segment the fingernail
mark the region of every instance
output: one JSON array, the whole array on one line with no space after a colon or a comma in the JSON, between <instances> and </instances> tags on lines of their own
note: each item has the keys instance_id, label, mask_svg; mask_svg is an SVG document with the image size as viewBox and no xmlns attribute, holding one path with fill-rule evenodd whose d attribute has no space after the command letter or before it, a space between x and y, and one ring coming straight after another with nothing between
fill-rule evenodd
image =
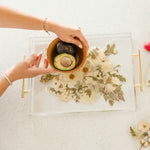
<instances>
[{"instance_id":1,"label":"fingernail","mask_svg":"<svg viewBox=\"0 0 150 150\"><path fill-rule=\"evenodd\" d=\"M44 64L48 62L47 58L44 58Z\"/></svg>"},{"instance_id":2,"label":"fingernail","mask_svg":"<svg viewBox=\"0 0 150 150\"><path fill-rule=\"evenodd\" d=\"M44 64L46 64L46 59L44 59Z\"/></svg>"},{"instance_id":3,"label":"fingernail","mask_svg":"<svg viewBox=\"0 0 150 150\"><path fill-rule=\"evenodd\" d=\"M82 48L82 45L80 43L79 48Z\"/></svg>"}]
</instances>

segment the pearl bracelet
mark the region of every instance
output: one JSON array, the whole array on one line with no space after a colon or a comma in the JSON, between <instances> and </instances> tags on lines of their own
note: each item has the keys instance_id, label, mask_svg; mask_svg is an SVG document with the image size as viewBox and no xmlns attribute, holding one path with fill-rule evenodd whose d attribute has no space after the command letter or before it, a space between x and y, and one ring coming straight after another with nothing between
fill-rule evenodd
<instances>
[{"instance_id":1,"label":"pearl bracelet","mask_svg":"<svg viewBox=\"0 0 150 150\"><path fill-rule=\"evenodd\" d=\"M3 77L5 77L5 78L11 86L12 84L12 83L7 76L5 72L1 72L1 75L2 73Z\"/></svg>"}]
</instances>

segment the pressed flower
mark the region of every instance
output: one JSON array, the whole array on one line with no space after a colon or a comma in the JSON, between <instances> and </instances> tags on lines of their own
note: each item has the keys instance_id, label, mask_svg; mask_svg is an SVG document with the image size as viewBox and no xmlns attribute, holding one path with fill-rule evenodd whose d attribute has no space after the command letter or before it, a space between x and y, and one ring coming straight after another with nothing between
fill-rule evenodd
<instances>
[{"instance_id":1,"label":"pressed flower","mask_svg":"<svg viewBox=\"0 0 150 150\"><path fill-rule=\"evenodd\" d=\"M140 122L138 126L138 129L143 132L144 132L144 133L149 131L149 129L150 125L148 121L144 120Z\"/></svg>"},{"instance_id":2,"label":"pressed flower","mask_svg":"<svg viewBox=\"0 0 150 150\"><path fill-rule=\"evenodd\" d=\"M79 71L83 73L83 75L87 75L91 74L94 70L93 65L92 67L91 61L87 60L86 60L85 64L83 66Z\"/></svg>"},{"instance_id":3,"label":"pressed flower","mask_svg":"<svg viewBox=\"0 0 150 150\"><path fill-rule=\"evenodd\" d=\"M70 75L69 73L69 79L74 80L75 76L75 75L71 73Z\"/></svg>"},{"instance_id":4,"label":"pressed flower","mask_svg":"<svg viewBox=\"0 0 150 150\"><path fill-rule=\"evenodd\" d=\"M95 65L100 63L101 62L103 58L100 57L103 57L99 54L103 52L98 49L99 48L94 48L96 49L89 50L89 54L87 59L91 61L91 66L92 64L95 68Z\"/></svg>"},{"instance_id":5,"label":"pressed flower","mask_svg":"<svg viewBox=\"0 0 150 150\"><path fill-rule=\"evenodd\" d=\"M115 87L111 84L107 84L105 87L106 92L109 93L114 91L115 89Z\"/></svg>"},{"instance_id":6,"label":"pressed flower","mask_svg":"<svg viewBox=\"0 0 150 150\"><path fill-rule=\"evenodd\" d=\"M150 133L149 126L149 122L145 120L141 121L138 126L139 127L130 127L130 131L131 135L140 141L140 146L139 150L142 150L142 148L148 148L146 147L150 146L150 138L149 133L150 135L149 131Z\"/></svg>"},{"instance_id":7,"label":"pressed flower","mask_svg":"<svg viewBox=\"0 0 150 150\"><path fill-rule=\"evenodd\" d=\"M120 80L116 77L112 77L112 80L113 84L119 85L120 84L121 84Z\"/></svg>"},{"instance_id":8,"label":"pressed flower","mask_svg":"<svg viewBox=\"0 0 150 150\"><path fill-rule=\"evenodd\" d=\"M99 53L99 57L101 61L101 62L105 62L109 61L108 57L106 57L103 51L100 51Z\"/></svg>"},{"instance_id":9,"label":"pressed flower","mask_svg":"<svg viewBox=\"0 0 150 150\"><path fill-rule=\"evenodd\" d=\"M146 140L147 139L141 139L140 143L143 145L144 143L145 145Z\"/></svg>"},{"instance_id":10,"label":"pressed flower","mask_svg":"<svg viewBox=\"0 0 150 150\"><path fill-rule=\"evenodd\" d=\"M148 147L149 144L147 140L144 144L143 142L143 147Z\"/></svg>"},{"instance_id":11,"label":"pressed flower","mask_svg":"<svg viewBox=\"0 0 150 150\"><path fill-rule=\"evenodd\" d=\"M60 90L61 91L65 89L66 84L63 80L63 76L61 75L60 75L56 77L52 80L52 84L53 88L57 89L55 90Z\"/></svg>"},{"instance_id":12,"label":"pressed flower","mask_svg":"<svg viewBox=\"0 0 150 150\"><path fill-rule=\"evenodd\" d=\"M72 97L70 95L69 90L66 90L62 92L59 96L60 100L64 101L65 102L69 102L67 101L71 100Z\"/></svg>"},{"instance_id":13,"label":"pressed flower","mask_svg":"<svg viewBox=\"0 0 150 150\"><path fill-rule=\"evenodd\" d=\"M91 59L96 59L97 58L96 54L93 54L91 57Z\"/></svg>"},{"instance_id":14,"label":"pressed flower","mask_svg":"<svg viewBox=\"0 0 150 150\"><path fill-rule=\"evenodd\" d=\"M87 73L89 70L89 68L87 67L83 67L82 70L83 73Z\"/></svg>"},{"instance_id":15,"label":"pressed flower","mask_svg":"<svg viewBox=\"0 0 150 150\"><path fill-rule=\"evenodd\" d=\"M111 62L106 62L99 64L101 65L101 69L105 72L109 72L113 71L113 66Z\"/></svg>"}]
</instances>

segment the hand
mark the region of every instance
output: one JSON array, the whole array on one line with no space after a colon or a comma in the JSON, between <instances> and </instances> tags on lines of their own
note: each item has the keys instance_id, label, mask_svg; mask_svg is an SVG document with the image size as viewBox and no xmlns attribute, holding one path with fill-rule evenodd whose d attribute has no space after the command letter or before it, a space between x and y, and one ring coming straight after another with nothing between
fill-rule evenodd
<instances>
[{"instance_id":1,"label":"hand","mask_svg":"<svg viewBox=\"0 0 150 150\"><path fill-rule=\"evenodd\" d=\"M24 78L31 78L41 74L44 74L53 73L57 71L53 69L47 69L48 65L48 62L46 57L44 60L44 64L42 68L39 68L39 66L41 59L42 55L41 52L38 56L35 54L32 55L28 58L27 59L20 62L15 65L7 71L6 70L6 74L10 80L12 82L19 79Z\"/></svg>"},{"instance_id":2,"label":"hand","mask_svg":"<svg viewBox=\"0 0 150 150\"><path fill-rule=\"evenodd\" d=\"M82 43L88 50L89 46L88 43L86 39L81 31L80 27L71 25L61 24L57 24L56 26L56 30L54 31L61 40L68 43L72 43L80 47L82 47Z\"/></svg>"}]
</instances>

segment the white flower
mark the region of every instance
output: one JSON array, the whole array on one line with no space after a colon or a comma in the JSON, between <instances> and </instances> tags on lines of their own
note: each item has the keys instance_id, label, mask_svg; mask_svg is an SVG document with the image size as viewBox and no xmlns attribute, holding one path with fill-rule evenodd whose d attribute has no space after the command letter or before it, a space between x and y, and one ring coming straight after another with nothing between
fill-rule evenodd
<instances>
[{"instance_id":1,"label":"white flower","mask_svg":"<svg viewBox=\"0 0 150 150\"><path fill-rule=\"evenodd\" d=\"M85 64L83 66L79 71L82 73L83 73L84 76L90 75L94 70L93 66L92 66L90 61L88 60L86 60Z\"/></svg>"},{"instance_id":2,"label":"white flower","mask_svg":"<svg viewBox=\"0 0 150 150\"><path fill-rule=\"evenodd\" d=\"M92 75L94 77L98 79L102 79L102 77L98 70L97 70L93 72Z\"/></svg>"},{"instance_id":3,"label":"white flower","mask_svg":"<svg viewBox=\"0 0 150 150\"><path fill-rule=\"evenodd\" d=\"M100 50L99 53L99 57L102 63L103 62L109 61L108 57L106 56L102 50Z\"/></svg>"},{"instance_id":4,"label":"white flower","mask_svg":"<svg viewBox=\"0 0 150 150\"><path fill-rule=\"evenodd\" d=\"M65 101L63 102L67 102L72 99L71 95L69 91L70 90L64 90L59 96L60 100Z\"/></svg>"},{"instance_id":5,"label":"white flower","mask_svg":"<svg viewBox=\"0 0 150 150\"><path fill-rule=\"evenodd\" d=\"M105 60L106 58L105 54L104 53L104 52L97 48L94 49L90 50L89 49L89 54L87 58L87 60L90 60L91 64L92 66L93 64L93 68L94 67Z\"/></svg>"},{"instance_id":6,"label":"white flower","mask_svg":"<svg viewBox=\"0 0 150 150\"><path fill-rule=\"evenodd\" d=\"M106 92L108 92L109 93L114 91L115 89L114 85L113 87L112 84L106 84L105 88Z\"/></svg>"},{"instance_id":7,"label":"white flower","mask_svg":"<svg viewBox=\"0 0 150 150\"><path fill-rule=\"evenodd\" d=\"M66 82L63 81L63 77L61 73L60 75L52 79L52 85L55 90L59 90L60 91L64 90L66 86Z\"/></svg>"},{"instance_id":8,"label":"white flower","mask_svg":"<svg viewBox=\"0 0 150 150\"><path fill-rule=\"evenodd\" d=\"M143 132L145 133L149 131L150 125L148 121L144 120L140 122L138 126L138 129Z\"/></svg>"},{"instance_id":9,"label":"white flower","mask_svg":"<svg viewBox=\"0 0 150 150\"><path fill-rule=\"evenodd\" d=\"M141 145L143 145L143 147L147 147L149 144L147 140L143 139L140 141Z\"/></svg>"},{"instance_id":10,"label":"white flower","mask_svg":"<svg viewBox=\"0 0 150 150\"><path fill-rule=\"evenodd\" d=\"M104 72L109 72L113 71L113 66L111 62L107 61L105 62L100 64L101 68Z\"/></svg>"},{"instance_id":11,"label":"white flower","mask_svg":"<svg viewBox=\"0 0 150 150\"><path fill-rule=\"evenodd\" d=\"M116 77L112 77L112 80L113 84L120 85L120 80Z\"/></svg>"}]
</instances>

